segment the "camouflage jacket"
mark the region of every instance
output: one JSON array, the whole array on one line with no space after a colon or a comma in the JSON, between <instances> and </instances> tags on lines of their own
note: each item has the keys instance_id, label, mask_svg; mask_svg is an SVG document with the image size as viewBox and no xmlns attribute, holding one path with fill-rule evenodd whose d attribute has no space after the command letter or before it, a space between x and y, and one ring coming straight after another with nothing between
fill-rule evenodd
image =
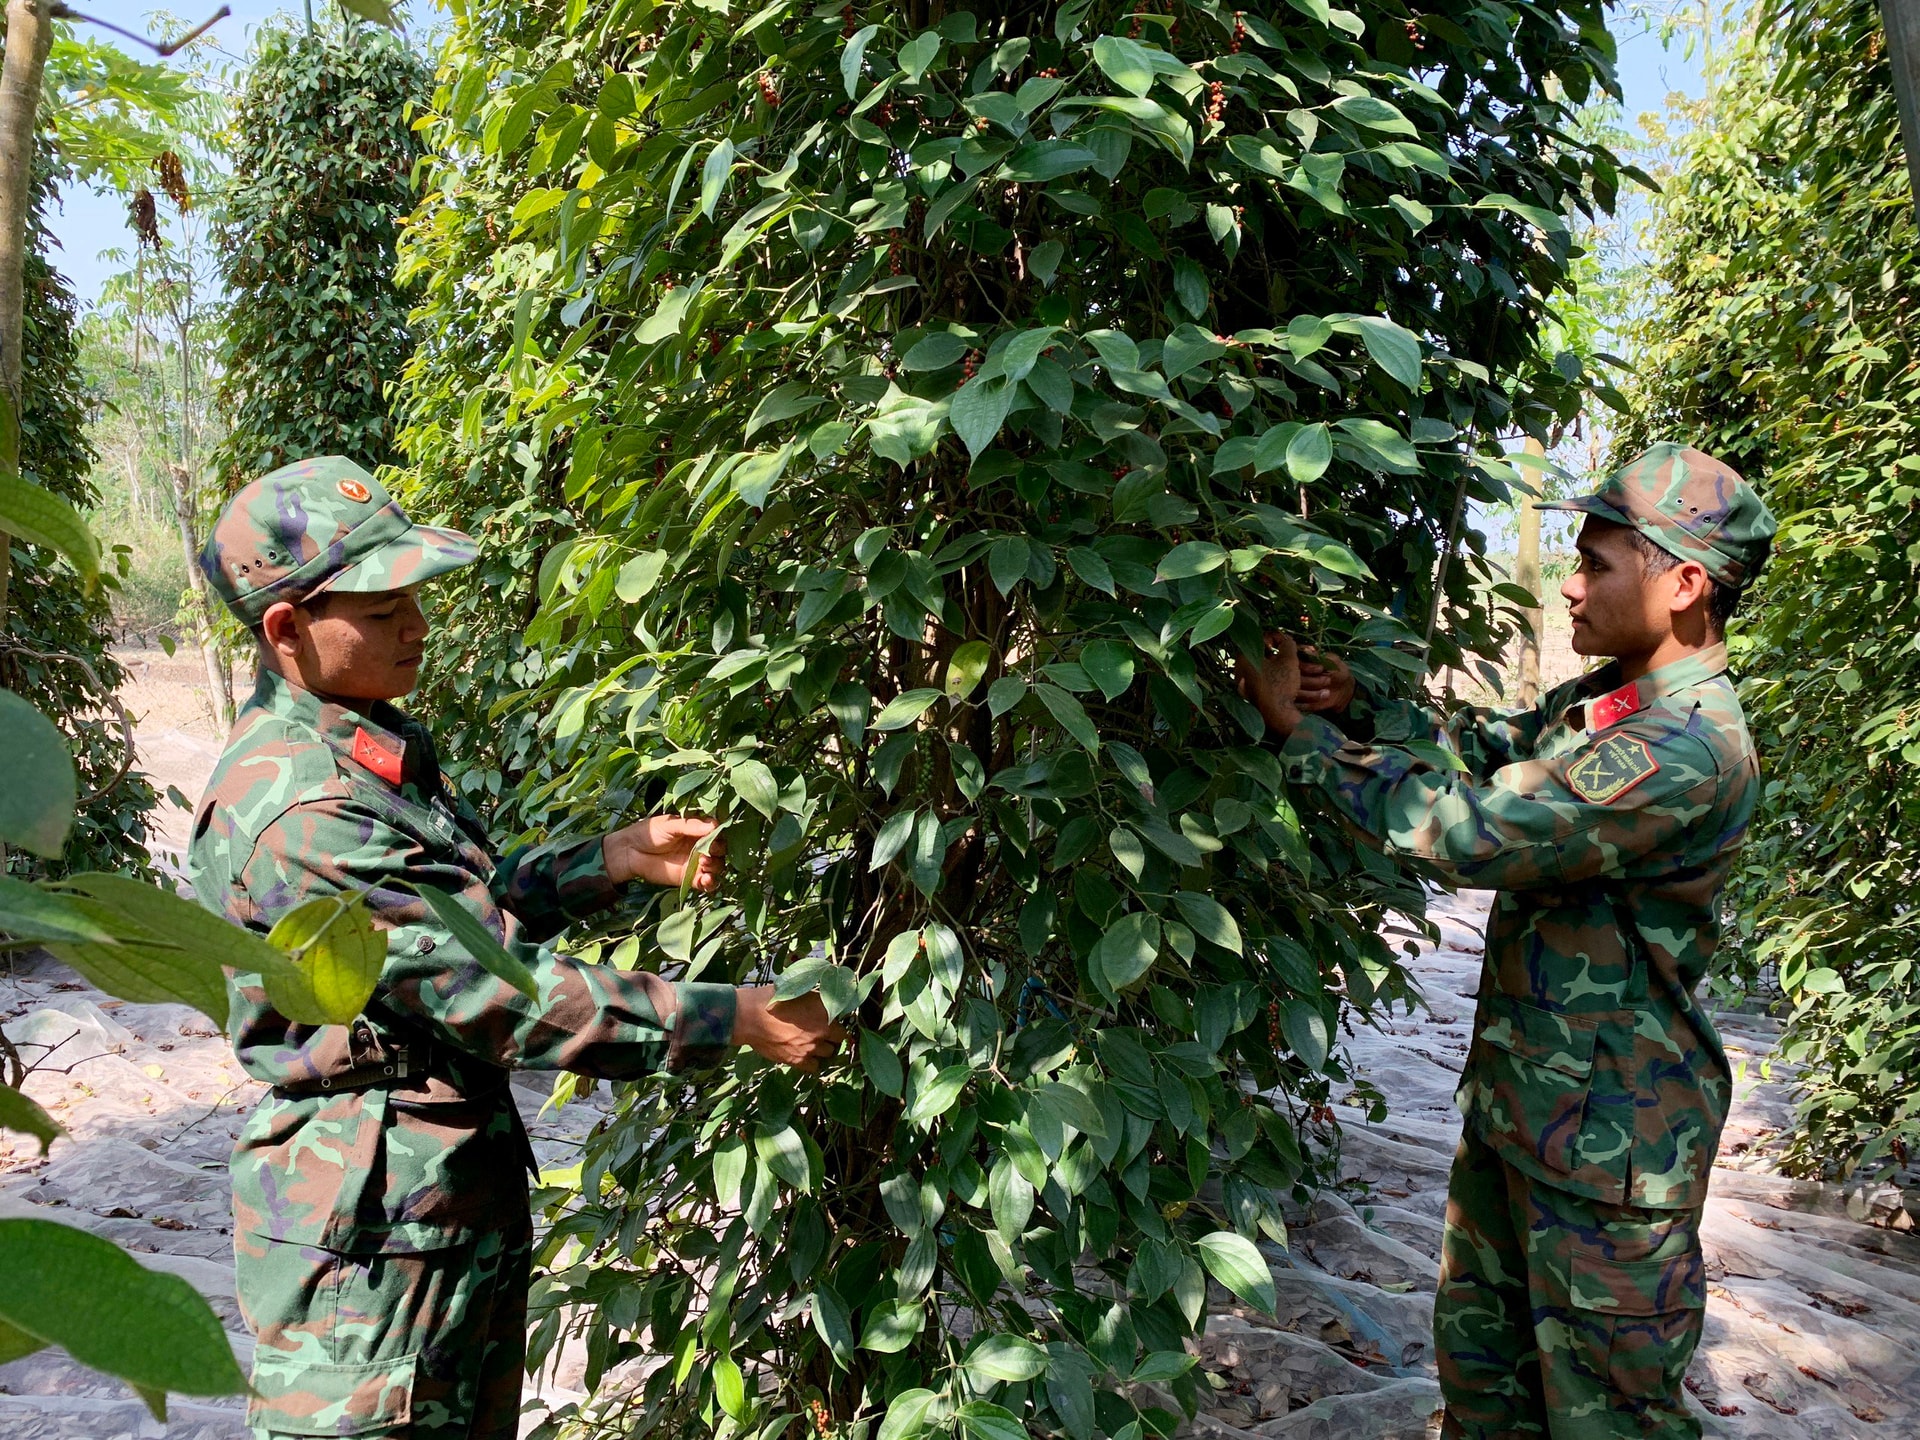
<instances>
[{"instance_id":1,"label":"camouflage jacket","mask_svg":"<svg viewBox=\"0 0 1920 1440\"><path fill-rule=\"evenodd\" d=\"M1716 900L1748 826L1758 793L1757 761L1720 645L1622 685L1612 665L1555 689L1529 711L1465 710L1442 724L1432 712L1404 704L1375 711L1371 742L1351 738L1324 718L1309 716L1283 750L1294 778L1320 784L1344 814L1385 849L1458 886L1499 890L1489 927L1473 1042L1457 1099L1468 1124L1516 1167L1570 1192L1611 1203L1682 1209L1701 1204L1729 1100L1730 1073L1716 1030L1694 994L1719 941Z\"/></svg>"},{"instance_id":2,"label":"camouflage jacket","mask_svg":"<svg viewBox=\"0 0 1920 1440\"><path fill-rule=\"evenodd\" d=\"M510 1068L559 1069L619 1080L714 1059L732 1036L733 987L679 983L560 956L543 944L570 920L610 905L619 892L606 875L599 838L527 848L496 861L475 816L449 796L425 729L385 703L348 710L265 671L235 726L196 814L187 872L200 901L236 923L265 933L284 912L316 896L363 888L390 944L383 974L363 1017L349 1026L300 1026L274 1012L256 975L231 976L229 1034L243 1068L274 1087L245 1125L232 1160L236 1227L264 1238L356 1251L423 1251L461 1243L525 1216L527 1143L507 1087ZM421 880L461 897L538 978L537 1004L483 969L407 887Z\"/></svg>"}]
</instances>

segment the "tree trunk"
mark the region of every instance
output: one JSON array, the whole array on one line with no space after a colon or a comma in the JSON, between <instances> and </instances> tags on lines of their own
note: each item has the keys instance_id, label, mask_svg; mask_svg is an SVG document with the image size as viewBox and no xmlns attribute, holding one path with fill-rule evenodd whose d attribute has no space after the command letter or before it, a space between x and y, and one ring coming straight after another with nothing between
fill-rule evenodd
<instances>
[{"instance_id":1,"label":"tree trunk","mask_svg":"<svg viewBox=\"0 0 1920 1440\"><path fill-rule=\"evenodd\" d=\"M209 682L210 702L223 729L231 726L233 719L231 679L214 633L212 603L204 576L198 564L194 519L194 499L190 473L184 467L174 466L172 470L175 515L195 606L195 627Z\"/></svg>"},{"instance_id":2,"label":"tree trunk","mask_svg":"<svg viewBox=\"0 0 1920 1440\"><path fill-rule=\"evenodd\" d=\"M44 68L52 40L52 23L45 0L9 0L4 65L0 69L0 390L7 403L0 406L0 471L17 473L20 462L20 417L23 362L23 274L31 196L37 114ZM0 630L5 627L10 572L10 543L0 543Z\"/></svg>"},{"instance_id":3,"label":"tree trunk","mask_svg":"<svg viewBox=\"0 0 1920 1440\"><path fill-rule=\"evenodd\" d=\"M140 481L138 459L133 447L129 446L125 451L124 458L130 489L130 508L136 516L144 518L145 514L144 498Z\"/></svg>"},{"instance_id":4,"label":"tree trunk","mask_svg":"<svg viewBox=\"0 0 1920 1440\"><path fill-rule=\"evenodd\" d=\"M1913 202L1920 210L1920 0L1880 0L1880 11L1888 41L1888 56L1897 98L1903 143Z\"/></svg>"},{"instance_id":5,"label":"tree trunk","mask_svg":"<svg viewBox=\"0 0 1920 1440\"><path fill-rule=\"evenodd\" d=\"M1532 503L1542 492L1542 472L1532 467L1521 466L1522 484L1519 495L1518 530L1515 583L1539 600L1541 585L1540 546L1541 526L1540 512ZM1532 706L1539 696L1541 649L1544 632L1544 604L1526 610L1527 631L1522 640L1519 668L1519 703L1524 706ZM1544 446L1537 440L1529 436L1525 441L1525 455L1544 460Z\"/></svg>"}]
</instances>

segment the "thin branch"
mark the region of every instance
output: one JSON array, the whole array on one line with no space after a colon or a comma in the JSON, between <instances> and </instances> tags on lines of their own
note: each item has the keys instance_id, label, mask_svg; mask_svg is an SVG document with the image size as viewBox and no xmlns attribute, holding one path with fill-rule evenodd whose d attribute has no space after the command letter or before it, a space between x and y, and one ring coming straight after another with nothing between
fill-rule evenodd
<instances>
[{"instance_id":1,"label":"thin branch","mask_svg":"<svg viewBox=\"0 0 1920 1440\"><path fill-rule=\"evenodd\" d=\"M232 13L229 6L223 4L217 12L208 19L173 41L162 43L109 22L76 11L56 0L50 11L52 18L74 20L98 26L151 49L160 57L167 58L184 48Z\"/></svg>"}]
</instances>

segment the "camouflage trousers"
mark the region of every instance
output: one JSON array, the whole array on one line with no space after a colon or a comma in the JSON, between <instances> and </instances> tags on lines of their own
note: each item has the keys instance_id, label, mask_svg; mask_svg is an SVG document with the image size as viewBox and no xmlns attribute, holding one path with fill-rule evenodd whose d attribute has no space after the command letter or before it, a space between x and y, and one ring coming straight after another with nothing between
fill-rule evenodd
<instances>
[{"instance_id":1,"label":"camouflage trousers","mask_svg":"<svg viewBox=\"0 0 1920 1440\"><path fill-rule=\"evenodd\" d=\"M1682 1382L1702 1330L1704 1283L1697 1210L1663 1210L1598 1203L1550 1186L1512 1167L1470 1132L1461 1144L1452 1167L1434 1324L1439 1376L1447 1410L1442 1436L1466 1440L1548 1437L1552 1440L1610 1440L1621 1437L1697 1440L1702 1427L1686 1408Z\"/></svg>"},{"instance_id":2,"label":"camouflage trousers","mask_svg":"<svg viewBox=\"0 0 1920 1440\"><path fill-rule=\"evenodd\" d=\"M531 1258L531 1223L523 1219L516 1228L484 1235L472 1243L415 1254L345 1253L241 1235L236 1242L238 1300L257 1341L249 1419L258 1440L320 1436L375 1436L403 1440L512 1440L517 1433L526 1340L526 1310Z\"/></svg>"}]
</instances>

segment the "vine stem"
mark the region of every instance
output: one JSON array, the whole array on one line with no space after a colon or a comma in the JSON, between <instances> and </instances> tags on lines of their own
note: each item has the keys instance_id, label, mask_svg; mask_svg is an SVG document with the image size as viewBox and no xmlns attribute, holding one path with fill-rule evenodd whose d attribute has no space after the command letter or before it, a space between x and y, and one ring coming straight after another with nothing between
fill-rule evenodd
<instances>
[{"instance_id":1,"label":"vine stem","mask_svg":"<svg viewBox=\"0 0 1920 1440\"><path fill-rule=\"evenodd\" d=\"M197 39L221 20L231 15L230 7L224 4L212 16L173 41L157 42L145 36L92 16L73 10L59 0L54 0L49 12L51 18L76 20L103 28L151 49L162 58L170 57Z\"/></svg>"}]
</instances>

